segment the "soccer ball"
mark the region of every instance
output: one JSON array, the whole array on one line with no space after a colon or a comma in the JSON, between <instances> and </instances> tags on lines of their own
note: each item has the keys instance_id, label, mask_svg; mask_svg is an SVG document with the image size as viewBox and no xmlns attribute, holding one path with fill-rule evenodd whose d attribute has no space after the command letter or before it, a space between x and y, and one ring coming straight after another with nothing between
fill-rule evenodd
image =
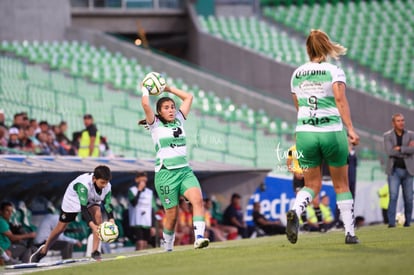
<instances>
[{"instance_id":1,"label":"soccer ball","mask_svg":"<svg viewBox=\"0 0 414 275\"><path fill-rule=\"evenodd\" d=\"M399 212L396 215L396 224L401 226L404 225L405 221L405 215L403 213Z\"/></svg>"},{"instance_id":2,"label":"soccer ball","mask_svg":"<svg viewBox=\"0 0 414 275\"><path fill-rule=\"evenodd\" d=\"M114 241L118 238L119 232L117 225L107 221L106 221L99 225L98 230L99 239L103 242L110 243Z\"/></svg>"},{"instance_id":3,"label":"soccer ball","mask_svg":"<svg viewBox=\"0 0 414 275\"><path fill-rule=\"evenodd\" d=\"M142 88L147 90L151 96L156 96L160 94L164 91L164 90L166 86L166 82L165 78L161 76L162 75L156 72L149 72L144 78L142 82Z\"/></svg>"}]
</instances>

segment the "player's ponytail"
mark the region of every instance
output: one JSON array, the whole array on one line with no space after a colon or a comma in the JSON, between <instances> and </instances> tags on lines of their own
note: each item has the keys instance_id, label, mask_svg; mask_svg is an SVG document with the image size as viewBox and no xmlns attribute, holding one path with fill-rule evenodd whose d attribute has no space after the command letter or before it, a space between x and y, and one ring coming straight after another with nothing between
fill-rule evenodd
<instances>
[{"instance_id":1,"label":"player's ponytail","mask_svg":"<svg viewBox=\"0 0 414 275\"><path fill-rule=\"evenodd\" d=\"M327 57L331 57L337 60L340 55L346 55L347 49L341 45L337 43L332 42L326 33L320 30L311 30L311 31L306 41L306 46L308 55L310 60L312 61L326 59Z\"/></svg>"}]
</instances>

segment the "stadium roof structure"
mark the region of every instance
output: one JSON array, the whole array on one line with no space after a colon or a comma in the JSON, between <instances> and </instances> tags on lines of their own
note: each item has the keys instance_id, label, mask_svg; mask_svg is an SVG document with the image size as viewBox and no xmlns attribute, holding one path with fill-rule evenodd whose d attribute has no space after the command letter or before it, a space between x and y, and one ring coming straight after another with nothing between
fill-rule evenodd
<instances>
[{"instance_id":1,"label":"stadium roof structure","mask_svg":"<svg viewBox=\"0 0 414 275\"><path fill-rule=\"evenodd\" d=\"M134 177L137 171L146 171L148 175L148 186L154 190L154 160L130 158L84 158L68 156L36 156L14 155L0 155L0 199L9 199L30 201L40 195L55 201L61 199L68 184L81 173L92 172L97 165L107 165L112 170L112 178L111 183L114 196L126 195L129 187L134 183ZM199 162L191 161L190 164L200 183L204 192L208 194L219 194L228 197L233 192L237 192L243 195L251 195L257 186L262 182L264 177L269 173L270 169L260 169L211 161L205 162Z\"/></svg>"}]
</instances>

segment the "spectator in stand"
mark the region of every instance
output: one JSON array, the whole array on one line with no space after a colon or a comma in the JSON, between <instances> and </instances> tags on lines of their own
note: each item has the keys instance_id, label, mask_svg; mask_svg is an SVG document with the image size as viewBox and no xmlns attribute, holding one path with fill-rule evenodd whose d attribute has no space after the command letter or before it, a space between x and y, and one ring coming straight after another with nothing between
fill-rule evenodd
<instances>
[{"instance_id":1,"label":"spectator in stand","mask_svg":"<svg viewBox=\"0 0 414 275\"><path fill-rule=\"evenodd\" d=\"M36 128L32 125L31 125L27 127L26 131L29 138L31 140L35 147L35 152L36 154L39 150L39 148L38 148L40 144L39 140L36 137Z\"/></svg>"},{"instance_id":2,"label":"spectator in stand","mask_svg":"<svg viewBox=\"0 0 414 275\"><path fill-rule=\"evenodd\" d=\"M30 124L27 112L23 112L21 113L22 115L22 120L21 127L24 128L25 128L30 125Z\"/></svg>"},{"instance_id":3,"label":"spectator in stand","mask_svg":"<svg viewBox=\"0 0 414 275\"><path fill-rule=\"evenodd\" d=\"M3 147L7 147L8 143L9 136L8 135L8 128L6 124L5 126L5 117L4 110L0 109L0 146ZM6 153L6 150L0 150L0 154L2 154Z\"/></svg>"},{"instance_id":4,"label":"spectator in stand","mask_svg":"<svg viewBox=\"0 0 414 275\"><path fill-rule=\"evenodd\" d=\"M39 124L38 123L37 119L33 118L29 120L29 125L34 129L34 133L35 135L40 132Z\"/></svg>"},{"instance_id":5,"label":"spectator in stand","mask_svg":"<svg viewBox=\"0 0 414 275\"><path fill-rule=\"evenodd\" d=\"M49 133L45 134L47 135L47 145L50 149L50 154L53 155L64 155L65 153L63 148L59 145L55 139L55 135L54 134L49 132Z\"/></svg>"},{"instance_id":6,"label":"spectator in stand","mask_svg":"<svg viewBox=\"0 0 414 275\"><path fill-rule=\"evenodd\" d=\"M52 153L52 151L48 144L48 134L43 132L39 132L36 136L39 142L39 148L38 155L51 155Z\"/></svg>"},{"instance_id":7,"label":"spectator in stand","mask_svg":"<svg viewBox=\"0 0 414 275\"><path fill-rule=\"evenodd\" d=\"M15 116L14 117L12 126L9 128L16 128L20 129L23 125L23 120L24 114L22 113L17 113L13 115Z\"/></svg>"},{"instance_id":8,"label":"spectator in stand","mask_svg":"<svg viewBox=\"0 0 414 275\"><path fill-rule=\"evenodd\" d=\"M99 155L100 134L95 124L94 123L93 116L90 114L85 114L83 118L84 120L85 129L82 131L78 153L79 157L98 157Z\"/></svg>"},{"instance_id":9,"label":"spectator in stand","mask_svg":"<svg viewBox=\"0 0 414 275\"><path fill-rule=\"evenodd\" d=\"M22 151L33 154L36 152L36 146L35 144L30 137L31 133L31 128L32 127L28 126L23 129L20 130L19 134L20 138L19 138L21 146Z\"/></svg>"},{"instance_id":10,"label":"spectator in stand","mask_svg":"<svg viewBox=\"0 0 414 275\"><path fill-rule=\"evenodd\" d=\"M0 146L3 147L7 147L8 143L8 130L4 127L0 126Z\"/></svg>"},{"instance_id":11,"label":"spectator in stand","mask_svg":"<svg viewBox=\"0 0 414 275\"><path fill-rule=\"evenodd\" d=\"M0 109L0 127L3 127L7 129L8 128L6 124L5 123L5 114L3 109Z\"/></svg>"},{"instance_id":12,"label":"spectator in stand","mask_svg":"<svg viewBox=\"0 0 414 275\"><path fill-rule=\"evenodd\" d=\"M12 258L18 259L25 263L29 262L31 251L32 250L23 245L18 243L23 240L36 238L36 233L34 232L27 233L21 234L14 234L11 232L9 222L13 212L13 204L10 202L2 202L0 206L0 246L2 250L6 251L7 255Z\"/></svg>"},{"instance_id":13,"label":"spectator in stand","mask_svg":"<svg viewBox=\"0 0 414 275\"><path fill-rule=\"evenodd\" d=\"M50 132L50 127L47 121L41 121L39 122L39 126L40 132L41 132L46 134Z\"/></svg>"},{"instance_id":14,"label":"spectator in stand","mask_svg":"<svg viewBox=\"0 0 414 275\"><path fill-rule=\"evenodd\" d=\"M6 131L7 131L4 127L0 127L0 145L2 148L0 150L0 154L2 154L6 153L6 150L3 149L6 148L8 143L8 141L6 137Z\"/></svg>"},{"instance_id":15,"label":"spectator in stand","mask_svg":"<svg viewBox=\"0 0 414 275\"><path fill-rule=\"evenodd\" d=\"M229 206L225 209L223 217L223 225L232 226L234 226L238 228L238 235L239 235L243 238L248 238L248 229L244 220L243 209L242 211L241 202L241 197L238 193L234 193L231 198L231 202Z\"/></svg>"},{"instance_id":16,"label":"spectator in stand","mask_svg":"<svg viewBox=\"0 0 414 275\"><path fill-rule=\"evenodd\" d=\"M20 134L19 128L13 127L9 129L9 138L7 146L10 149L21 150L21 143L19 139L19 132Z\"/></svg>"},{"instance_id":17,"label":"spectator in stand","mask_svg":"<svg viewBox=\"0 0 414 275\"><path fill-rule=\"evenodd\" d=\"M57 137L60 133L60 127L59 129L58 125L51 125L50 127L51 131L53 134L56 140L57 140Z\"/></svg>"},{"instance_id":18,"label":"spectator in stand","mask_svg":"<svg viewBox=\"0 0 414 275\"><path fill-rule=\"evenodd\" d=\"M80 147L80 141L82 133L80 132L73 132L72 137L71 150L69 151L69 155L76 156L78 155L79 145Z\"/></svg>"},{"instance_id":19,"label":"spectator in stand","mask_svg":"<svg viewBox=\"0 0 414 275\"><path fill-rule=\"evenodd\" d=\"M68 154L70 154L72 143L70 139L66 136L66 132L68 127L66 121L61 121L60 124L55 127L55 134L56 140L60 145L66 152Z\"/></svg>"}]
</instances>

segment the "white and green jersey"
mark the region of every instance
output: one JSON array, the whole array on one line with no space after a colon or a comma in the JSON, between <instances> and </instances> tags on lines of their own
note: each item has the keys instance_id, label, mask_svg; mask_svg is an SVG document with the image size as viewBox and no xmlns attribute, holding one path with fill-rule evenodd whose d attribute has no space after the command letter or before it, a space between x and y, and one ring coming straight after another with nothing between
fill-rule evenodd
<instances>
[{"instance_id":1,"label":"white and green jersey","mask_svg":"<svg viewBox=\"0 0 414 275\"><path fill-rule=\"evenodd\" d=\"M81 212L81 205L89 207L93 205L100 205L103 200L105 203L105 208L107 212L111 211L110 201L111 203L111 184L108 182L104 189L100 190L99 193L97 191L92 180L93 176L93 173L84 173L72 181L67 188L64 195L62 202L62 211L69 213L77 213Z\"/></svg>"},{"instance_id":2,"label":"white and green jersey","mask_svg":"<svg viewBox=\"0 0 414 275\"><path fill-rule=\"evenodd\" d=\"M163 124L156 116L154 123L149 126L155 147L156 155L155 172L158 172L163 165L168 169L174 169L184 167L189 165L187 159L186 139L185 132L183 127L185 119L181 111L177 111L175 120L169 123Z\"/></svg>"},{"instance_id":3,"label":"white and green jersey","mask_svg":"<svg viewBox=\"0 0 414 275\"><path fill-rule=\"evenodd\" d=\"M309 62L301 66L294 71L291 80L291 89L292 93L296 94L298 101L298 111L296 132L324 132L341 131L343 126L339 111L337 107L333 93L332 84L335 82L341 82L346 83L346 78L343 70L336 66L329 63L313 63Z\"/></svg>"}]
</instances>

